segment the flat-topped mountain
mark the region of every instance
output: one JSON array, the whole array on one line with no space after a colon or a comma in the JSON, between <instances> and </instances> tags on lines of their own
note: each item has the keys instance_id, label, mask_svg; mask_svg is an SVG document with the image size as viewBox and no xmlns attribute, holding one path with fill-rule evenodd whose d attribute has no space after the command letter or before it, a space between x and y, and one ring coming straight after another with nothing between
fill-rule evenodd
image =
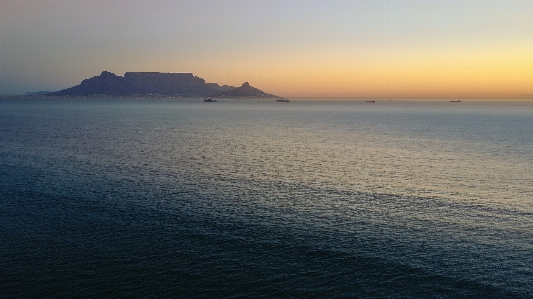
<instances>
[{"instance_id":1,"label":"flat-topped mountain","mask_svg":"<svg viewBox=\"0 0 533 299\"><path fill-rule=\"evenodd\" d=\"M104 71L98 76L83 80L80 84L69 88L54 92L48 93L47 96L81 96L98 95L131 96L156 95L190 97L211 97L216 96L239 97L251 97L274 98L278 96L271 95L251 86L246 81L242 86L237 88L232 86L225 85L221 86L216 83L206 83L204 79L195 76L191 73L170 73L148 72L127 72L122 76L118 76L110 72Z\"/></svg>"}]
</instances>

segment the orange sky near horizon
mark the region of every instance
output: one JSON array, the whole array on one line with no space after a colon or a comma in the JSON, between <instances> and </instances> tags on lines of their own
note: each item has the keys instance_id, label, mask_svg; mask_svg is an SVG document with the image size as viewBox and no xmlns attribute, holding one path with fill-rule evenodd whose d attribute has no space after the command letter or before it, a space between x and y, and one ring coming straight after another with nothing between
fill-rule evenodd
<instances>
[{"instance_id":1,"label":"orange sky near horizon","mask_svg":"<svg viewBox=\"0 0 533 299\"><path fill-rule=\"evenodd\" d=\"M464 50L453 52L449 50L437 51L412 51L381 53L350 53L354 51L332 51L328 54L323 51L313 59L296 55L287 55L298 59L262 56L261 60L249 66L253 71L249 72L247 79L251 84L268 92L294 98L529 98L533 98L533 55L523 50L529 47L515 47L511 45L487 51ZM229 63L224 70L219 71L228 73L227 77L238 76L242 65L232 70ZM216 77L217 70L211 75L209 70L205 69L206 79ZM237 78L234 84L239 86L240 82Z\"/></svg>"}]
</instances>

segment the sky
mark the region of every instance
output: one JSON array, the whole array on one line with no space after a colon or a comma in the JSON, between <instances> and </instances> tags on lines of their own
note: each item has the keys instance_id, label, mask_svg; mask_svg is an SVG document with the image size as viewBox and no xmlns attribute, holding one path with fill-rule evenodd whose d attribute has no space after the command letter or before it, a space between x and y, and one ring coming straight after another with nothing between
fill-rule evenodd
<instances>
[{"instance_id":1,"label":"sky","mask_svg":"<svg viewBox=\"0 0 533 299\"><path fill-rule=\"evenodd\" d=\"M365 1L345 0L172 0L0 0L0 94L22 94L29 91L48 90L55 91L73 86L106 70L121 76L129 71L189 72L210 82L238 86L245 82L268 93L293 98L533 98L533 1L499 0L382 0Z\"/></svg>"}]
</instances>

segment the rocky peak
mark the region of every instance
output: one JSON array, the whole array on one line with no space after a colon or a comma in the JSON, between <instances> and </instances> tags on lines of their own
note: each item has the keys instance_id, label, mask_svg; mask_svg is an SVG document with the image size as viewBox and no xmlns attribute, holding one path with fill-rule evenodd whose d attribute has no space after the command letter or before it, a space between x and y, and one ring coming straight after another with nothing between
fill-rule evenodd
<instances>
[{"instance_id":1,"label":"rocky peak","mask_svg":"<svg viewBox=\"0 0 533 299\"><path fill-rule=\"evenodd\" d=\"M246 97L272 97L272 95L270 95L256 88L252 87L249 83L250 82L244 82L240 87L230 90L224 93L223 96L227 96Z\"/></svg>"},{"instance_id":2,"label":"rocky peak","mask_svg":"<svg viewBox=\"0 0 533 299\"><path fill-rule=\"evenodd\" d=\"M113 73L107 71L103 71L100 75L101 78L111 77L115 77L117 76Z\"/></svg>"}]
</instances>

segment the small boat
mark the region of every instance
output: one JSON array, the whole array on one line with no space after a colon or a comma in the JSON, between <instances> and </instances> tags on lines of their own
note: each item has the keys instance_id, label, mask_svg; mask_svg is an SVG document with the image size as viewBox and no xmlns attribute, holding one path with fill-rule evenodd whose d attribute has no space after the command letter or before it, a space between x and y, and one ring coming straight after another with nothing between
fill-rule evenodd
<instances>
[{"instance_id":1,"label":"small boat","mask_svg":"<svg viewBox=\"0 0 533 299\"><path fill-rule=\"evenodd\" d=\"M290 100L288 99L282 98L278 98L280 99L276 99L276 102L290 102Z\"/></svg>"},{"instance_id":2,"label":"small boat","mask_svg":"<svg viewBox=\"0 0 533 299\"><path fill-rule=\"evenodd\" d=\"M217 100L216 99L208 98L204 98L204 102L217 102Z\"/></svg>"},{"instance_id":3,"label":"small boat","mask_svg":"<svg viewBox=\"0 0 533 299\"><path fill-rule=\"evenodd\" d=\"M461 102L461 100L451 100L448 102Z\"/></svg>"},{"instance_id":4,"label":"small boat","mask_svg":"<svg viewBox=\"0 0 533 299\"><path fill-rule=\"evenodd\" d=\"M371 103L375 103L375 100L368 100L364 102Z\"/></svg>"}]
</instances>

